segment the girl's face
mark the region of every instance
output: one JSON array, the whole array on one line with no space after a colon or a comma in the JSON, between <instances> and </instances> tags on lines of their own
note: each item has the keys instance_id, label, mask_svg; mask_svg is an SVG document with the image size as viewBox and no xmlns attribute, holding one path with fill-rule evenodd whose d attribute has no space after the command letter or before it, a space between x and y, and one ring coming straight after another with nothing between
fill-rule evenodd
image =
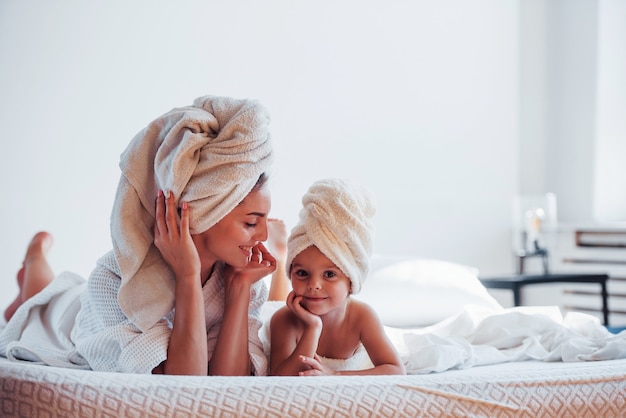
<instances>
[{"instance_id":1,"label":"girl's face","mask_svg":"<svg viewBox=\"0 0 626 418\"><path fill-rule=\"evenodd\" d=\"M294 258L291 266L290 275L293 290L296 295L303 297L301 305L311 312L317 315L323 315L339 307L344 307L350 294L351 282L347 276L315 246L311 246L300 253Z\"/></svg>"},{"instance_id":2,"label":"girl's face","mask_svg":"<svg viewBox=\"0 0 626 418\"><path fill-rule=\"evenodd\" d=\"M207 263L210 268L216 260L220 260L236 268L242 268L246 266L252 254L252 248L261 241L265 241L268 237L267 218L271 205L269 187L263 186L250 192L243 201L221 220L205 232L192 236L203 265Z\"/></svg>"}]
</instances>

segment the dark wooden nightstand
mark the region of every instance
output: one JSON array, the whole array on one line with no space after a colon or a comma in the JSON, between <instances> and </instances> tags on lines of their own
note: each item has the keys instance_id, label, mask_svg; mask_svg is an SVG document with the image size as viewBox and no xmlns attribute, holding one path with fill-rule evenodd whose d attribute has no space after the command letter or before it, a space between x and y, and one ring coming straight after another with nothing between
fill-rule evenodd
<instances>
[{"instance_id":1,"label":"dark wooden nightstand","mask_svg":"<svg viewBox=\"0 0 626 418\"><path fill-rule=\"evenodd\" d=\"M521 306L521 288L528 285L550 283L598 283L601 287L602 309L604 325L608 326L608 317L609 313L607 299L608 297L606 284L609 277L608 274L596 273L551 273L547 274L516 274L479 278L483 285L487 288L512 290L514 299L514 306Z\"/></svg>"}]
</instances>

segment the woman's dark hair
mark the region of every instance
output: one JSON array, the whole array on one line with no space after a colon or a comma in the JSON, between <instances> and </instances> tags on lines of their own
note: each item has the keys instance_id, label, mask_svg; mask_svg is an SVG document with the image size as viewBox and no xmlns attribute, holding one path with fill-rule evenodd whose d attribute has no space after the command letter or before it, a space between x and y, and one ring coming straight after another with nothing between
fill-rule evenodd
<instances>
[{"instance_id":1,"label":"woman's dark hair","mask_svg":"<svg viewBox=\"0 0 626 418\"><path fill-rule=\"evenodd\" d=\"M268 181L269 177L264 171L259 177L257 181L252 189L253 191L262 188Z\"/></svg>"}]
</instances>

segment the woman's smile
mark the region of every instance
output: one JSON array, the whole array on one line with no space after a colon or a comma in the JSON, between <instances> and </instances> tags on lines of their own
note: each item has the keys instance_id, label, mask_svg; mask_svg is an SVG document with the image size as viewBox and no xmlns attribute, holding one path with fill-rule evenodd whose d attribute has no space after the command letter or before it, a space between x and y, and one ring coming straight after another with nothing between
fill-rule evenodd
<instances>
[{"instance_id":1,"label":"woman's smile","mask_svg":"<svg viewBox=\"0 0 626 418\"><path fill-rule=\"evenodd\" d=\"M245 254L248 259L250 259L252 255L252 252L253 246L240 246L241 251Z\"/></svg>"}]
</instances>

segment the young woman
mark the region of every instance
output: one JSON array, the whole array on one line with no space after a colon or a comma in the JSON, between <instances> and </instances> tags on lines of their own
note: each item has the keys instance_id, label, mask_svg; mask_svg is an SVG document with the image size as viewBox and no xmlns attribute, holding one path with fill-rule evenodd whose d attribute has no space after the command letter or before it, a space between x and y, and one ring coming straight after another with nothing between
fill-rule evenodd
<instances>
[{"instance_id":1,"label":"young woman","mask_svg":"<svg viewBox=\"0 0 626 418\"><path fill-rule=\"evenodd\" d=\"M385 333L383 326L376 313L366 304L349 296L359 292L368 272L373 243L373 225L371 221L375 211L371 196L362 188L339 179L328 179L315 182L302 199L303 204L299 222L292 230L288 240L288 253L286 263L293 289L287 297L286 306L275 312L270 323L270 375L298 375L302 376L348 374L404 374L405 370L397 352Z\"/></svg>"},{"instance_id":2,"label":"young woman","mask_svg":"<svg viewBox=\"0 0 626 418\"><path fill-rule=\"evenodd\" d=\"M8 322L0 332L0 354L10 359L35 361L56 366L121 372L207 375L235 375L266 374L267 364L258 335L261 306L267 298L267 288L261 279L276 270L276 261L261 243L267 239L267 219L270 208L270 196L265 173L271 166L272 152L267 111L256 101L207 96L195 100L192 106L176 108L156 119L136 136L122 155L120 165L122 172L111 219L113 250L102 257L87 281L71 273L63 273L55 277L45 256L52 243L52 236L45 232L36 233L27 250L23 267L18 274L20 293L4 314Z\"/></svg>"}]
</instances>

